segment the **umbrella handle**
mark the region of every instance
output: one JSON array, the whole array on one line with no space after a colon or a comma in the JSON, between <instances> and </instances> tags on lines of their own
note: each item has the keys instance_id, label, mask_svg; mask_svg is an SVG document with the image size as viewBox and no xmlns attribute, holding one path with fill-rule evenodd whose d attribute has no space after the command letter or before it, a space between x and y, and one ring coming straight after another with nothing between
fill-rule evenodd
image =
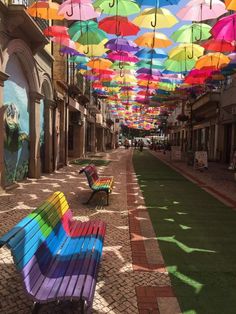
<instances>
[{"instance_id":1,"label":"umbrella handle","mask_svg":"<svg viewBox=\"0 0 236 314\"><path fill-rule=\"evenodd\" d=\"M124 74L121 68L120 73L120 77L124 78L122 77L124 77Z\"/></svg>"},{"instance_id":2,"label":"umbrella handle","mask_svg":"<svg viewBox=\"0 0 236 314\"><path fill-rule=\"evenodd\" d=\"M154 29L157 25L157 17L155 13L155 19L153 24L153 21L151 21L151 25Z\"/></svg>"},{"instance_id":3,"label":"umbrella handle","mask_svg":"<svg viewBox=\"0 0 236 314\"><path fill-rule=\"evenodd\" d=\"M71 1L71 12L70 13L66 12L66 14L69 18L70 17L74 14L73 9L72 0Z\"/></svg>"},{"instance_id":4,"label":"umbrella handle","mask_svg":"<svg viewBox=\"0 0 236 314\"><path fill-rule=\"evenodd\" d=\"M119 62L119 67L122 71L123 68L123 64L122 66L121 62Z\"/></svg>"},{"instance_id":5,"label":"umbrella handle","mask_svg":"<svg viewBox=\"0 0 236 314\"><path fill-rule=\"evenodd\" d=\"M112 8L115 6L115 0L112 0L112 3L109 2L109 7Z\"/></svg>"},{"instance_id":6,"label":"umbrella handle","mask_svg":"<svg viewBox=\"0 0 236 314\"><path fill-rule=\"evenodd\" d=\"M83 54L88 54L89 52L89 46L87 46L87 51L82 51L85 53Z\"/></svg>"}]
</instances>

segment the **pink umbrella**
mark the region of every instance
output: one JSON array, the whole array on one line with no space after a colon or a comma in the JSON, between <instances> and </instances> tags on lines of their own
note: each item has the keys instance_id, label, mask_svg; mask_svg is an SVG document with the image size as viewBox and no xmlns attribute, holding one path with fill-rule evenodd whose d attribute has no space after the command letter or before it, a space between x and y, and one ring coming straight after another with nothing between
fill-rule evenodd
<instances>
[{"instance_id":1,"label":"pink umbrella","mask_svg":"<svg viewBox=\"0 0 236 314\"><path fill-rule=\"evenodd\" d=\"M227 41L232 42L236 40L236 13L222 18L214 25L211 31L212 34L215 39L223 39Z\"/></svg>"},{"instance_id":2,"label":"pink umbrella","mask_svg":"<svg viewBox=\"0 0 236 314\"><path fill-rule=\"evenodd\" d=\"M138 79L150 81L159 81L160 79L160 77L158 76L156 76L148 74L141 74L137 76Z\"/></svg>"},{"instance_id":3,"label":"pink umbrella","mask_svg":"<svg viewBox=\"0 0 236 314\"><path fill-rule=\"evenodd\" d=\"M107 55L107 56L110 60L114 60L122 62L138 62L139 60L140 59L130 53L122 51L118 51L116 52L112 52Z\"/></svg>"},{"instance_id":4,"label":"pink umbrella","mask_svg":"<svg viewBox=\"0 0 236 314\"><path fill-rule=\"evenodd\" d=\"M225 7L225 6L226 5L219 0L193 0L188 3L188 5L184 7L176 14L180 19L185 20L196 21L200 21L218 18L220 16L228 12Z\"/></svg>"},{"instance_id":5,"label":"pink umbrella","mask_svg":"<svg viewBox=\"0 0 236 314\"><path fill-rule=\"evenodd\" d=\"M61 46L69 47L70 48L76 50L76 46L75 42L69 39L69 38L53 37L51 40L56 43L57 43Z\"/></svg>"},{"instance_id":6,"label":"pink umbrella","mask_svg":"<svg viewBox=\"0 0 236 314\"><path fill-rule=\"evenodd\" d=\"M67 0L61 4L59 8L58 13L60 15L64 15L64 18L68 20L80 20L84 21L87 20L94 19L100 16L100 13L96 12L93 7L90 0Z\"/></svg>"}]
</instances>

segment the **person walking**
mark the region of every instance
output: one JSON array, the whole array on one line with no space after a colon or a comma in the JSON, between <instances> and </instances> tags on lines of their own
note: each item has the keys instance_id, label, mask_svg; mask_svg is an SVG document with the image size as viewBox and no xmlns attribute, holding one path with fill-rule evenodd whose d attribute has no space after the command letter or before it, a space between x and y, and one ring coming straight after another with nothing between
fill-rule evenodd
<instances>
[{"instance_id":1,"label":"person walking","mask_svg":"<svg viewBox=\"0 0 236 314\"><path fill-rule=\"evenodd\" d=\"M134 148L137 149L137 145L138 143L136 139L134 141Z\"/></svg>"},{"instance_id":2,"label":"person walking","mask_svg":"<svg viewBox=\"0 0 236 314\"><path fill-rule=\"evenodd\" d=\"M141 153L143 151L144 143L142 139L140 140L140 144L139 147Z\"/></svg>"}]
</instances>

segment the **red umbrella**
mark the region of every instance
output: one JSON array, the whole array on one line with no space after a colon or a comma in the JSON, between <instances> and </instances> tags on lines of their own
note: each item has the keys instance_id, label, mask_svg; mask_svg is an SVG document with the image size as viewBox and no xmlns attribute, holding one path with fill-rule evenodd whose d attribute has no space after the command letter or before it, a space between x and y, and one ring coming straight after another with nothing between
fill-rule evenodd
<instances>
[{"instance_id":1,"label":"red umbrella","mask_svg":"<svg viewBox=\"0 0 236 314\"><path fill-rule=\"evenodd\" d=\"M235 48L231 43L226 41L222 39L222 40L215 39L211 39L202 44L202 45L205 49L209 51L222 52L232 52L236 49Z\"/></svg>"},{"instance_id":2,"label":"red umbrella","mask_svg":"<svg viewBox=\"0 0 236 314\"><path fill-rule=\"evenodd\" d=\"M108 17L101 20L98 24L99 28L106 32L110 34L115 34L118 36L130 36L135 35L139 32L140 28L131 22L129 21L127 17L119 16L111 16L113 17Z\"/></svg>"},{"instance_id":3,"label":"red umbrella","mask_svg":"<svg viewBox=\"0 0 236 314\"><path fill-rule=\"evenodd\" d=\"M43 32L45 36L52 37L69 38L68 29L67 27L63 26L58 26L54 25L56 26L50 26L44 29Z\"/></svg>"}]
</instances>

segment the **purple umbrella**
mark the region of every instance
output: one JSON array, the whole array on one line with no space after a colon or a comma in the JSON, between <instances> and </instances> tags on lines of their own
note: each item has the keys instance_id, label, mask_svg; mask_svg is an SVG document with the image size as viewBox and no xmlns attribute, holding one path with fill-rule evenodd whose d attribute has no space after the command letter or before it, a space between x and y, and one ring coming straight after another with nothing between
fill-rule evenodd
<instances>
[{"instance_id":1,"label":"purple umbrella","mask_svg":"<svg viewBox=\"0 0 236 314\"><path fill-rule=\"evenodd\" d=\"M141 68L135 72L141 74L141 73L145 74L149 74L157 76L161 76L162 74L159 70L155 69L145 68Z\"/></svg>"},{"instance_id":2,"label":"purple umbrella","mask_svg":"<svg viewBox=\"0 0 236 314\"><path fill-rule=\"evenodd\" d=\"M125 39L126 38L116 38L108 41L105 45L106 48L110 50L120 51L133 52L137 52L139 49L138 45L133 42L133 41Z\"/></svg>"},{"instance_id":3,"label":"purple umbrella","mask_svg":"<svg viewBox=\"0 0 236 314\"><path fill-rule=\"evenodd\" d=\"M63 54L69 54L73 56L83 56L85 55L78 52L78 51L68 47L64 47L60 49L60 53Z\"/></svg>"}]
</instances>

